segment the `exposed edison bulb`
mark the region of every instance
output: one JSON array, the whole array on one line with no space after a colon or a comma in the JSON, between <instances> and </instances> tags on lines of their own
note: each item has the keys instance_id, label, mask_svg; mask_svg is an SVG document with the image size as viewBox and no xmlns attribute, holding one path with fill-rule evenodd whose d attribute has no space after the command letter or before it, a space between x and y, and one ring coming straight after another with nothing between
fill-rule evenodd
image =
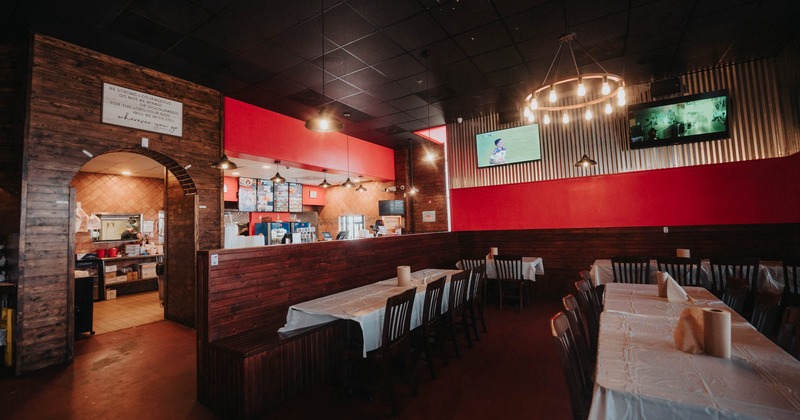
<instances>
[{"instance_id":1,"label":"exposed edison bulb","mask_svg":"<svg viewBox=\"0 0 800 420\"><path fill-rule=\"evenodd\" d=\"M593 116L591 109L587 109L585 113L585 119L588 121L592 120Z\"/></svg>"},{"instance_id":2,"label":"exposed edison bulb","mask_svg":"<svg viewBox=\"0 0 800 420\"><path fill-rule=\"evenodd\" d=\"M621 107L626 105L626 100L624 96L621 96L623 97L618 96L617 101L617 105Z\"/></svg>"},{"instance_id":3,"label":"exposed edison bulb","mask_svg":"<svg viewBox=\"0 0 800 420\"><path fill-rule=\"evenodd\" d=\"M586 95L586 91L585 86L582 80L580 78L577 90L577 95L580 97L582 97Z\"/></svg>"},{"instance_id":4,"label":"exposed edison bulb","mask_svg":"<svg viewBox=\"0 0 800 420\"><path fill-rule=\"evenodd\" d=\"M617 97L620 98L625 98L626 96L624 86L620 86L618 90Z\"/></svg>"},{"instance_id":5,"label":"exposed edison bulb","mask_svg":"<svg viewBox=\"0 0 800 420\"><path fill-rule=\"evenodd\" d=\"M524 111L523 115L526 117L528 117L531 113L531 112L530 108L526 106L524 109Z\"/></svg>"},{"instance_id":6,"label":"exposed edison bulb","mask_svg":"<svg viewBox=\"0 0 800 420\"><path fill-rule=\"evenodd\" d=\"M562 115L562 123L565 124L569 123L569 117L568 113L564 112Z\"/></svg>"},{"instance_id":7,"label":"exposed edison bulb","mask_svg":"<svg viewBox=\"0 0 800 420\"><path fill-rule=\"evenodd\" d=\"M608 95L610 92L610 86L607 79L604 78L602 83L601 92L604 95Z\"/></svg>"},{"instance_id":8,"label":"exposed edison bulb","mask_svg":"<svg viewBox=\"0 0 800 420\"><path fill-rule=\"evenodd\" d=\"M319 122L319 126L321 130L328 130L330 127L330 123L328 119L324 118L321 118Z\"/></svg>"},{"instance_id":9,"label":"exposed edison bulb","mask_svg":"<svg viewBox=\"0 0 800 420\"><path fill-rule=\"evenodd\" d=\"M611 104L607 102L605 105L604 110L605 113L607 114L611 114L612 112L612 108Z\"/></svg>"},{"instance_id":10,"label":"exposed edison bulb","mask_svg":"<svg viewBox=\"0 0 800 420\"><path fill-rule=\"evenodd\" d=\"M556 93L554 88L551 88L549 95L549 100L551 103L557 101L557 98Z\"/></svg>"},{"instance_id":11,"label":"exposed edison bulb","mask_svg":"<svg viewBox=\"0 0 800 420\"><path fill-rule=\"evenodd\" d=\"M539 106L537 98L533 98L531 102L531 109L535 110L539 108Z\"/></svg>"},{"instance_id":12,"label":"exposed edison bulb","mask_svg":"<svg viewBox=\"0 0 800 420\"><path fill-rule=\"evenodd\" d=\"M551 121L549 115L550 114L545 114L543 118L543 121L545 125L549 125Z\"/></svg>"},{"instance_id":13,"label":"exposed edison bulb","mask_svg":"<svg viewBox=\"0 0 800 420\"><path fill-rule=\"evenodd\" d=\"M529 113L527 117L527 119L529 123L533 123L535 120L535 115L533 113Z\"/></svg>"}]
</instances>

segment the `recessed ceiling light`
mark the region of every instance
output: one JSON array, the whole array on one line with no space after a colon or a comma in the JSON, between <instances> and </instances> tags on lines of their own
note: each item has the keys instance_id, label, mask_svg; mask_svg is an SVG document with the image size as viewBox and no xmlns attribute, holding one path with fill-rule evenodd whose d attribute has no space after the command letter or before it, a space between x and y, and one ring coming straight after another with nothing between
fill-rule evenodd
<instances>
[{"instance_id":1,"label":"recessed ceiling light","mask_svg":"<svg viewBox=\"0 0 800 420\"><path fill-rule=\"evenodd\" d=\"M122 171L122 173L121 171L122 175L126 176L130 176L131 174L131 172L129 171Z\"/></svg>"},{"instance_id":2,"label":"recessed ceiling light","mask_svg":"<svg viewBox=\"0 0 800 420\"><path fill-rule=\"evenodd\" d=\"M232 175L239 175L239 172L233 172Z\"/></svg>"},{"instance_id":3,"label":"recessed ceiling light","mask_svg":"<svg viewBox=\"0 0 800 420\"><path fill-rule=\"evenodd\" d=\"M269 165L263 165L262 168L267 169L271 168L271 166Z\"/></svg>"}]
</instances>

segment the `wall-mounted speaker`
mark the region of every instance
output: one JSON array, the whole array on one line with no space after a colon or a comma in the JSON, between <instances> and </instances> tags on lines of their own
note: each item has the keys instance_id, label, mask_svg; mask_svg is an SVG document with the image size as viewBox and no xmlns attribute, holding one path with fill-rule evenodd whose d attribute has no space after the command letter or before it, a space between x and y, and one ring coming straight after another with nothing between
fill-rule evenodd
<instances>
[{"instance_id":1,"label":"wall-mounted speaker","mask_svg":"<svg viewBox=\"0 0 800 420\"><path fill-rule=\"evenodd\" d=\"M657 98L674 95L682 93L682 86L680 78L673 78L657 81L651 83L650 88L651 97L655 99Z\"/></svg>"}]
</instances>

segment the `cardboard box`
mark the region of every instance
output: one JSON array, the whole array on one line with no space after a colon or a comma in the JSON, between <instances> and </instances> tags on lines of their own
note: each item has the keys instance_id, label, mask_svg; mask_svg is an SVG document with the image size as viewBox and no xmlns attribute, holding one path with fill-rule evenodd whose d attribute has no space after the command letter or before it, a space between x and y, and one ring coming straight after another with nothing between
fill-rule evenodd
<instances>
[{"instance_id":1,"label":"cardboard box","mask_svg":"<svg viewBox=\"0 0 800 420\"><path fill-rule=\"evenodd\" d=\"M139 276L138 272L134 271L130 271L132 272L127 272L127 281L131 281L136 280L140 277Z\"/></svg>"},{"instance_id":2,"label":"cardboard box","mask_svg":"<svg viewBox=\"0 0 800 420\"><path fill-rule=\"evenodd\" d=\"M106 300L116 299L117 297L117 290L113 289L106 289Z\"/></svg>"},{"instance_id":3,"label":"cardboard box","mask_svg":"<svg viewBox=\"0 0 800 420\"><path fill-rule=\"evenodd\" d=\"M140 278L150 278L157 277L156 271L156 267L157 263L153 262L149 263L143 263L139 264L139 270Z\"/></svg>"},{"instance_id":4,"label":"cardboard box","mask_svg":"<svg viewBox=\"0 0 800 420\"><path fill-rule=\"evenodd\" d=\"M114 284L121 283L127 280L125 276L117 276L116 273L106 273L104 277L105 284Z\"/></svg>"},{"instance_id":5,"label":"cardboard box","mask_svg":"<svg viewBox=\"0 0 800 420\"><path fill-rule=\"evenodd\" d=\"M108 273L113 273L117 271L117 266L115 265L105 265L105 272Z\"/></svg>"}]
</instances>

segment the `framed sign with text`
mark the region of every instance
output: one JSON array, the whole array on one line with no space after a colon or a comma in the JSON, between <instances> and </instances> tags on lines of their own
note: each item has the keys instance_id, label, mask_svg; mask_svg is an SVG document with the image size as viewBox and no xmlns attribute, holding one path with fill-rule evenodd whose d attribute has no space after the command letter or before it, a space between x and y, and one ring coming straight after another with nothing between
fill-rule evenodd
<instances>
[{"instance_id":1,"label":"framed sign with text","mask_svg":"<svg viewBox=\"0 0 800 420\"><path fill-rule=\"evenodd\" d=\"M182 137L183 103L107 83L103 83L102 123L122 126L175 136Z\"/></svg>"}]
</instances>

